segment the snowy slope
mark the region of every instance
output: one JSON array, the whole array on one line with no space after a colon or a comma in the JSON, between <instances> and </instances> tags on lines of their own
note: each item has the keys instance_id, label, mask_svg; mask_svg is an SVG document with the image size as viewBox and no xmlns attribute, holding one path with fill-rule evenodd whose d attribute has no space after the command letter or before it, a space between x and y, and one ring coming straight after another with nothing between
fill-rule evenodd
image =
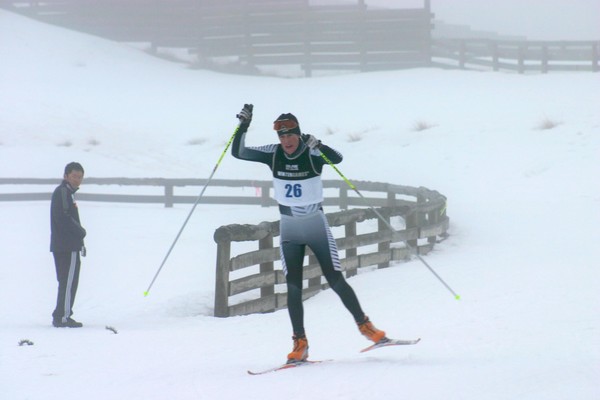
<instances>
[{"instance_id":1,"label":"snowy slope","mask_svg":"<svg viewBox=\"0 0 600 400\"><path fill-rule=\"evenodd\" d=\"M336 359L333 363L257 377L248 376L245 370L266 368L282 361L292 345L287 311L224 319L212 318L215 254L213 231L221 225L277 220L277 210L237 206L199 206L148 297L142 295L190 208L80 202L81 218L89 233L74 317L86 324L82 330L58 330L49 325L56 287L49 243L48 204L41 202L0 203L0 254L4 255L0 270L0 391L3 399L279 399L327 398L332 399L395 398L428 399L599 399L600 343L599 205L600 99L598 74L576 73L529 75L421 69L306 79L284 79L228 75L189 70L148 56L126 46L44 25L0 11L0 177L60 177L65 164L75 159L84 165L87 177L208 177L236 125L235 115L246 101L255 103L255 117L248 137L249 145L275 142L270 122L282 112L294 112L304 129L341 151L346 158L339 168L351 179L380 181L436 189L448 197L451 235L426 259L463 299L457 302L418 260L351 278L350 282L373 321L395 338L423 337L419 345L358 354L368 343L359 335L349 314L330 290L305 302L306 325L313 359ZM264 166L240 162L227 155L215 177L269 179ZM413 129L420 121L433 126L423 132ZM553 129L539 129L546 120L557 124ZM32 340L34 346L17 346L21 339ZM334 171L326 170L324 179L337 179ZM81 191L95 190L84 182ZM116 335L104 328L116 327Z\"/></svg>"}]
</instances>

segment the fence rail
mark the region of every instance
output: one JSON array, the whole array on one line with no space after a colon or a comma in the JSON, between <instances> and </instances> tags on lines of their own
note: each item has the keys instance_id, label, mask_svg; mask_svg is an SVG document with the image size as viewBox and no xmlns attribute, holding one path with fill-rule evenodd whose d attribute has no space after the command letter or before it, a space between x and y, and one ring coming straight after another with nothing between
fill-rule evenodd
<instances>
[{"instance_id":1,"label":"fence rail","mask_svg":"<svg viewBox=\"0 0 600 400\"><path fill-rule=\"evenodd\" d=\"M432 65L446 67L457 67L462 69L482 67L486 69L515 71L519 73L524 73L533 71L545 73L552 71L599 71L600 51L600 41L511 41L480 39L438 39L433 42L432 53Z\"/></svg>"},{"instance_id":2,"label":"fence rail","mask_svg":"<svg viewBox=\"0 0 600 400\"><path fill-rule=\"evenodd\" d=\"M371 183L371 189L385 191L387 206L377 210L386 219L387 224L380 220L373 209L354 209L327 214L328 223L332 228L344 227L344 237L335 238L338 248L345 256L340 255L340 262L346 277L356 275L359 268L371 267L386 268L391 261L405 260L410 257L411 248L422 254L429 252L437 241L438 236L445 236L450 222L446 214L446 198L437 192L422 188L412 188L380 183ZM274 311L287 306L287 296L284 290L285 277L282 271L275 268L274 263L280 260L280 248L273 245L274 237L279 236L279 221L250 225L233 224L221 227L215 231L214 238L217 245L217 255L214 316L225 317ZM303 291L303 298L308 298L329 286L323 282L321 269L314 255L307 248L308 264L304 268L303 278L306 282ZM258 249L231 257L232 242L254 241ZM390 231L388 225L393 216L401 216L405 222L405 228L394 232ZM358 233L360 227L363 231L368 222L376 218L378 222L376 231ZM396 199L396 195L415 195L414 201ZM406 242L409 246L392 247L399 242ZM242 276L231 276L241 270Z\"/></svg>"},{"instance_id":3,"label":"fence rail","mask_svg":"<svg viewBox=\"0 0 600 400\"><path fill-rule=\"evenodd\" d=\"M429 0L423 0L423 7L408 9L378 9L368 7L365 1L332 6L311 6L307 0L67 0L23 1L0 0L1 7L53 24L122 42L149 42L154 53L160 48L186 48L199 59L193 67L257 74L262 66L294 65L302 69L307 77L317 70L346 70L361 71L390 70L419 67L474 68L515 71L519 73L561 71L599 71L599 41L517 41L482 39L432 39L434 17Z\"/></svg>"},{"instance_id":4,"label":"fence rail","mask_svg":"<svg viewBox=\"0 0 600 400\"><path fill-rule=\"evenodd\" d=\"M104 202L163 204L167 207L171 207L175 204L193 204L198 196L180 195L175 194L176 188L191 187L202 187L207 183L207 179L177 179L155 178L96 178L90 177L85 179L85 187L91 187L114 185L136 188L143 187L162 187L162 194L124 194L79 192L77 196L78 200ZM269 192L272 185L272 181L236 180L226 180L214 179L210 181L212 187L237 188L252 187L261 193L261 197L251 196L217 196L205 195L200 201L204 204L240 204L270 206L277 204L269 196ZM0 178L0 185L35 186L55 186L61 183L61 179L25 178ZM39 201L50 200L52 191L39 192L0 193L0 201Z\"/></svg>"},{"instance_id":5,"label":"fence rail","mask_svg":"<svg viewBox=\"0 0 600 400\"><path fill-rule=\"evenodd\" d=\"M365 71L428 66L433 15L429 8L429 0L424 0L424 8L380 10L368 8L363 0L353 4L330 6L310 6L308 0L134 0L125 1L105 0L71 0L17 1L0 0L0 6L42 21L122 42L149 42L155 52L157 48L186 48L199 59L196 67L216 69L224 68L222 59L226 59L227 68L236 67L236 71L255 72L257 67L269 65L298 65L308 77L316 70L352 70Z\"/></svg>"},{"instance_id":6,"label":"fence rail","mask_svg":"<svg viewBox=\"0 0 600 400\"><path fill-rule=\"evenodd\" d=\"M434 190L376 182L355 181L354 186L363 193L364 198L353 196L353 192L344 181L325 180L323 184L325 191L324 206L338 206L342 211L326 215L331 227L344 227L344 237L336 238L338 248L346 254L340 261L347 277L355 275L358 269L376 265L380 268L388 267L390 261L407 259L410 255L407 247L392 247L394 243L407 242L410 247L424 254L432 249L439 236L445 236L449 225L449 220L446 214L446 198ZM214 238L217 243L217 254L215 302L214 316L224 317L251 313L273 311L286 306L285 294L276 291L276 286L286 281L281 272L274 269L274 263L279 260L279 249L273 245L273 238L279 235L278 221L251 225L241 225L237 224L222 226L215 231ZM162 203L168 208L177 203L193 203L198 197L175 195L175 188L188 187L203 187L206 183L205 179L123 178L91 178L85 178L85 188L110 185L133 187L162 187L163 195L128 195L104 193L78 193L78 200L89 201L138 203ZM223 180L213 179L210 187L233 188L256 188L260 196L203 196L201 203L212 204L235 204L273 206L277 204L271 197L272 181L238 180ZM33 186L37 190L40 185L52 188L60 183L61 179L19 178L0 178L0 201L50 201L51 189L40 192L14 192L13 187ZM304 275L308 282L303 294L306 299L328 286L321 281L321 273L317 262L309 251L309 262ZM394 232L390 231L387 224L379 220L375 231L358 233L360 227L363 232L367 221L379 218L371 208L365 209L366 204L379 208L379 212L389 224L393 216L401 216L405 222L405 229ZM258 250L232 256L231 243L243 241L257 241ZM229 278L234 271L242 271L246 276ZM230 305L232 296L243 296L242 300ZM260 297L247 298L254 291L260 291ZM333 189L337 192L332 196L328 189ZM359 206L363 209L348 209L352 206ZM368 246L377 246L374 252Z\"/></svg>"},{"instance_id":7,"label":"fence rail","mask_svg":"<svg viewBox=\"0 0 600 400\"><path fill-rule=\"evenodd\" d=\"M115 185L135 188L146 187L153 187L162 188L162 194L130 194L96 193L81 191L77 194L78 200L85 201L135 203L148 203L163 204L167 207L171 207L175 204L193 204L198 196L176 194L177 188L192 187L201 188L207 183L206 179L131 178L100 178L88 177L84 182L86 188L101 186ZM234 195L220 196L204 195L199 203L204 204L225 204L258 205L265 207L278 205L271 195L272 181L258 180L237 180L211 179L210 184L211 188L217 187L224 188L254 188L253 195ZM51 186L48 190L41 192L17 192L13 189L0 189L0 201L50 201L53 187L60 183L61 179L31 178L0 178L0 187L5 186ZM323 189L337 189L337 195L332 197L326 197L323 206L336 206L343 210L351 206L364 206L364 201L357 197L352 195L353 191L349 188L345 182L338 180L323 180ZM403 191L410 196L417 196L419 189L404 186L363 181L354 181L355 186L360 190L367 192L375 192L388 191L388 187ZM370 205L377 206L385 206L390 204L388 199L373 197L366 197Z\"/></svg>"}]
</instances>

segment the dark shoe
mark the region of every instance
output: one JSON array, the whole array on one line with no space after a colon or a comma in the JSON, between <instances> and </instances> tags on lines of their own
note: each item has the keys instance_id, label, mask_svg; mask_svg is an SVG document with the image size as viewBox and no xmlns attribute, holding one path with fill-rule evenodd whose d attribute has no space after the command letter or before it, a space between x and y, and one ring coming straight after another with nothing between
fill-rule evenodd
<instances>
[{"instance_id":1,"label":"dark shoe","mask_svg":"<svg viewBox=\"0 0 600 400\"><path fill-rule=\"evenodd\" d=\"M62 320L60 319L54 319L52 323L54 327L58 327L56 328L62 327L75 328L79 328L83 326L83 324L79 322L78 322L71 318L67 318L66 322L62 322Z\"/></svg>"}]
</instances>

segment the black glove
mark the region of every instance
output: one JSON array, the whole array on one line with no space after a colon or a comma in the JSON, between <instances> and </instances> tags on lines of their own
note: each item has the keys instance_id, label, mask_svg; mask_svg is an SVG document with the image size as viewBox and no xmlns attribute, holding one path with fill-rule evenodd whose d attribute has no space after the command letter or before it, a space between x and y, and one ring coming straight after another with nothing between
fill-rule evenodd
<instances>
[{"instance_id":1,"label":"black glove","mask_svg":"<svg viewBox=\"0 0 600 400\"><path fill-rule=\"evenodd\" d=\"M251 104L244 104L244 106L242 110L236 116L240 121L240 123L250 123L252 119L252 115L253 105Z\"/></svg>"},{"instance_id":2,"label":"black glove","mask_svg":"<svg viewBox=\"0 0 600 400\"><path fill-rule=\"evenodd\" d=\"M302 134L301 137L304 143L312 150L317 149L315 148L320 148L321 144L321 141L317 139L314 135L306 134Z\"/></svg>"}]
</instances>

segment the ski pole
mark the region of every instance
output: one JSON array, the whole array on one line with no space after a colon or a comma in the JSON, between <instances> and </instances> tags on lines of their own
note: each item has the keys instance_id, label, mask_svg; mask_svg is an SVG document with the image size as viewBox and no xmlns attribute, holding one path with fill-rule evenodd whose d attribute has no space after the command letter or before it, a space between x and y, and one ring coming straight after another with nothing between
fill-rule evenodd
<instances>
[{"instance_id":1,"label":"ski pole","mask_svg":"<svg viewBox=\"0 0 600 400\"><path fill-rule=\"evenodd\" d=\"M176 244L184 229L191 217L195 209L203 195L207 187L208 186L231 144L239 130L240 126L239 124L228 141L224 150L220 156L201 192L197 198L179 231L161 263L156 273L147 289L144 293L144 296L148 296L150 290L162 269L166 262L169 256Z\"/></svg>"},{"instance_id":2,"label":"ski pole","mask_svg":"<svg viewBox=\"0 0 600 400\"><path fill-rule=\"evenodd\" d=\"M372 206L368 202L362 194L351 181L346 178L342 173L329 159L326 155L320 152L321 157L335 170L351 189L353 189L371 210L373 210L380 220L394 233L398 233L396 229ZM456 300L460 300L460 296L452 290L452 289L434 270L418 253L419 252L409 245L408 241L404 240L405 244L409 249L413 251L416 256L429 270L452 294Z\"/></svg>"}]
</instances>

